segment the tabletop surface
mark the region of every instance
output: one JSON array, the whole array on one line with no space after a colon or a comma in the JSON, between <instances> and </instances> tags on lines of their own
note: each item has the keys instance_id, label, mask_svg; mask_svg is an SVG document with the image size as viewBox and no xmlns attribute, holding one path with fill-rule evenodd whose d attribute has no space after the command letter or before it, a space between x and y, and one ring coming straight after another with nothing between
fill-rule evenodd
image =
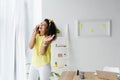
<instances>
[{"instance_id":1,"label":"tabletop surface","mask_svg":"<svg viewBox=\"0 0 120 80\"><path fill-rule=\"evenodd\" d=\"M100 78L102 79L98 78L98 77L96 73L94 72L84 72L84 79L80 79L80 76L77 76L77 73L74 71L66 71L64 72L63 72L58 80L108 80L108 79L104 79ZM118 80L116 79L114 79L114 80ZM110 80L111 79L109 79L109 80ZM113 79L112 79L112 80L113 80Z\"/></svg>"}]
</instances>

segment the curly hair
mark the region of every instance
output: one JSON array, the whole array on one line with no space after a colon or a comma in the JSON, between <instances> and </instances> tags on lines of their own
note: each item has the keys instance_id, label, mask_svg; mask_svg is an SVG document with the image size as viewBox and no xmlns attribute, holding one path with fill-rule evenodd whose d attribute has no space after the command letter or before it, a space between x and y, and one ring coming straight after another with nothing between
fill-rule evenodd
<instances>
[{"instance_id":1,"label":"curly hair","mask_svg":"<svg viewBox=\"0 0 120 80\"><path fill-rule=\"evenodd\" d=\"M44 20L47 24L48 25L45 33L45 36L54 35L55 35L54 39L52 40L55 40L57 36L57 29L55 24L52 20L48 19L44 19Z\"/></svg>"}]
</instances>

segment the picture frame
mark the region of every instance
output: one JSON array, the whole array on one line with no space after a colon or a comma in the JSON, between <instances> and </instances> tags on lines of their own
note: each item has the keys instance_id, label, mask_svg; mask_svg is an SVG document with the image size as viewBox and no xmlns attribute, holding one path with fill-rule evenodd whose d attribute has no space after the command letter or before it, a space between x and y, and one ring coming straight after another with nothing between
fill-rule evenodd
<instances>
[{"instance_id":1,"label":"picture frame","mask_svg":"<svg viewBox=\"0 0 120 80\"><path fill-rule=\"evenodd\" d=\"M87 19L85 20L77 20L76 22L77 36L80 37L94 37L92 36L96 37L100 37L101 36L102 37L104 36L107 37L105 36L110 37L111 35L111 20L107 19L106 20L104 19L88 19L90 20Z\"/></svg>"}]
</instances>

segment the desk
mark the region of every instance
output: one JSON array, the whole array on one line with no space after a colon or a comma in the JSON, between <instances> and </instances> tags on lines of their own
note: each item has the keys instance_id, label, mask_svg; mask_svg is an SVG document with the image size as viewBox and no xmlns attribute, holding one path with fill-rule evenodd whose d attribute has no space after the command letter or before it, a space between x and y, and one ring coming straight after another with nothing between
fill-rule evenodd
<instances>
[{"instance_id":1,"label":"desk","mask_svg":"<svg viewBox=\"0 0 120 80\"><path fill-rule=\"evenodd\" d=\"M86 79L80 79L79 76L78 77L75 71L66 71L62 73L60 78L57 80L106 80L104 79L99 79L97 76L96 74L95 76L95 72L84 72L84 78Z\"/></svg>"}]
</instances>

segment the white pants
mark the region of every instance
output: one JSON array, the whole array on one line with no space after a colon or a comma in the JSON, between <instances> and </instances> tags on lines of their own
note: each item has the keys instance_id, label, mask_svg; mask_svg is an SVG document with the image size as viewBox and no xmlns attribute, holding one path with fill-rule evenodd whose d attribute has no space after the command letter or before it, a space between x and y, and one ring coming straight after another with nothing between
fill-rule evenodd
<instances>
[{"instance_id":1,"label":"white pants","mask_svg":"<svg viewBox=\"0 0 120 80\"><path fill-rule=\"evenodd\" d=\"M41 66L37 66L31 65L29 75L28 80L38 80L38 75L40 78L40 80L49 80L51 71L51 67L50 64L46 64L48 65Z\"/></svg>"}]
</instances>

